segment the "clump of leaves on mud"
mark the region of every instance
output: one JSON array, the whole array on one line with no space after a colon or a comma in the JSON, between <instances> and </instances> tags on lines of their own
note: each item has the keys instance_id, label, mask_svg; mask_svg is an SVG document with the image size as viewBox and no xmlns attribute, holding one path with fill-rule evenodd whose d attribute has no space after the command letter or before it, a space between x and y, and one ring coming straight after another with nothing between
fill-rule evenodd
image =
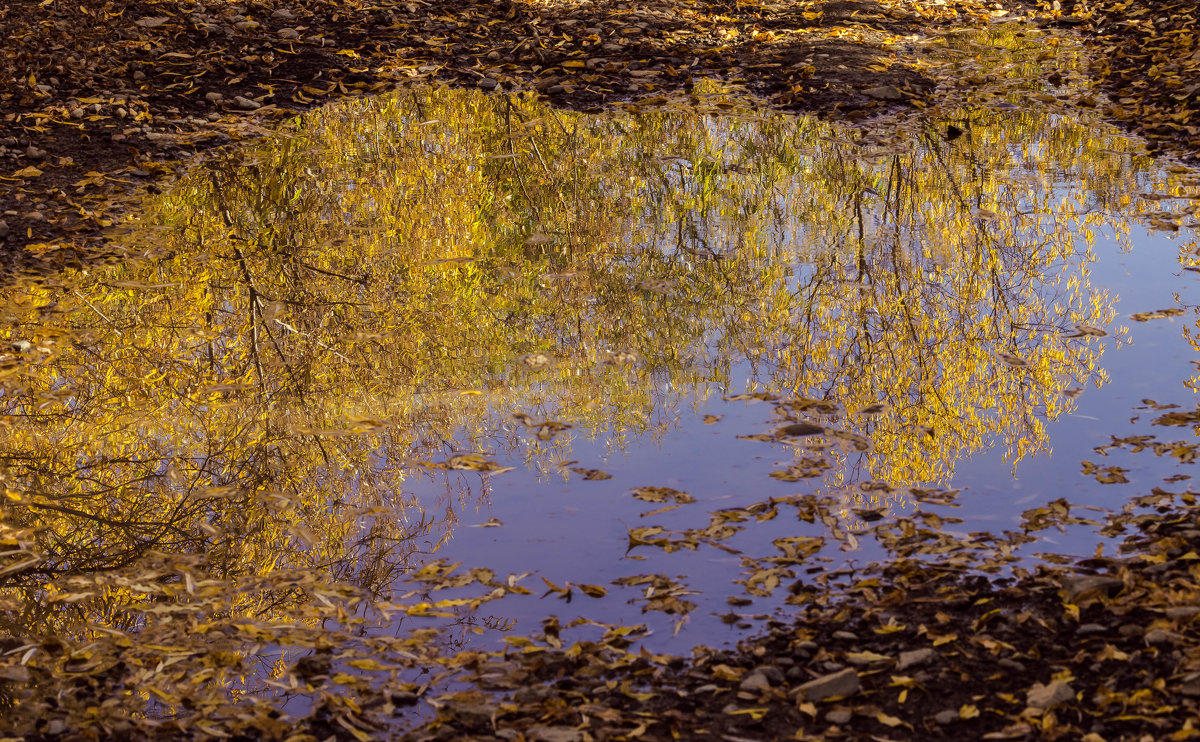
<instances>
[{"instance_id":1,"label":"clump of leaves on mud","mask_svg":"<svg viewBox=\"0 0 1200 742\"><path fill-rule=\"evenodd\" d=\"M1200 22L1200 6L1188 0L1107 0L1097 4L1091 13L1083 13L1090 21L1095 33L1091 43L1098 49L1098 69L1112 102L1107 113L1133 127L1159 145L1191 158L1200 150L1200 46L1195 31ZM1077 3L1081 12L1087 9L1086 3Z\"/></svg>"}]
</instances>

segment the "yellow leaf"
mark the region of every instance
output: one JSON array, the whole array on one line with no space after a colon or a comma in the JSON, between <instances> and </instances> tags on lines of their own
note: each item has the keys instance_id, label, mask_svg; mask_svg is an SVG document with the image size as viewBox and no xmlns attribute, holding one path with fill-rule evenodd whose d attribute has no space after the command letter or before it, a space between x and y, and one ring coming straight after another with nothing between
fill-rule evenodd
<instances>
[{"instance_id":1,"label":"yellow leaf","mask_svg":"<svg viewBox=\"0 0 1200 742\"><path fill-rule=\"evenodd\" d=\"M959 715L961 719L966 720L978 717L981 714L976 706L969 704L965 704L959 708Z\"/></svg>"},{"instance_id":2,"label":"yellow leaf","mask_svg":"<svg viewBox=\"0 0 1200 742\"><path fill-rule=\"evenodd\" d=\"M905 723L900 719L882 712L879 712L876 716L876 720L885 725L891 727L896 727Z\"/></svg>"},{"instance_id":3,"label":"yellow leaf","mask_svg":"<svg viewBox=\"0 0 1200 742\"><path fill-rule=\"evenodd\" d=\"M864 651L862 652L853 652L847 654L847 659L853 663L860 664L866 664L883 661L891 660L892 658L887 655L880 654L870 651Z\"/></svg>"},{"instance_id":4,"label":"yellow leaf","mask_svg":"<svg viewBox=\"0 0 1200 742\"><path fill-rule=\"evenodd\" d=\"M355 659L347 662L348 665L355 668L370 671L387 669L386 667L375 660L371 659Z\"/></svg>"},{"instance_id":5,"label":"yellow leaf","mask_svg":"<svg viewBox=\"0 0 1200 742\"><path fill-rule=\"evenodd\" d=\"M753 720L757 721L762 719L767 714L769 709L765 708L749 708L728 712L729 715L749 715Z\"/></svg>"},{"instance_id":6,"label":"yellow leaf","mask_svg":"<svg viewBox=\"0 0 1200 742\"><path fill-rule=\"evenodd\" d=\"M29 166L14 173L14 177L33 178L41 176L44 172L33 166Z\"/></svg>"},{"instance_id":7,"label":"yellow leaf","mask_svg":"<svg viewBox=\"0 0 1200 742\"><path fill-rule=\"evenodd\" d=\"M599 598L604 597L607 593L606 589L598 585L582 584L576 584L575 587L577 587L586 595L593 598Z\"/></svg>"}]
</instances>

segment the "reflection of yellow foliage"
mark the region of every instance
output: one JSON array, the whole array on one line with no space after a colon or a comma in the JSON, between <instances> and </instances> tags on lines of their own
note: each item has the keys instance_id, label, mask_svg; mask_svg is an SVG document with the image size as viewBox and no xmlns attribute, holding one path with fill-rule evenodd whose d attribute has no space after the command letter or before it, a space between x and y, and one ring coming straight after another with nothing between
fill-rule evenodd
<instances>
[{"instance_id":1,"label":"reflection of yellow foliage","mask_svg":"<svg viewBox=\"0 0 1200 742\"><path fill-rule=\"evenodd\" d=\"M619 446L627 434L660 434L689 390L729 384L734 360L748 357L756 383L786 392L834 400L850 411L886 399L885 412L845 422L875 443L861 468L871 478L900 483L943 479L957 458L1000 438L1015 459L1044 445L1043 423L1069 403L1059 394L1071 380L1093 378L1099 347L1057 334L1079 322L1101 326L1111 319L1110 297L1089 289L1085 256L1072 235L1103 222L1096 214L1126 207L1136 170L1086 127L1021 114L976 121L967 142L949 146L918 125L898 144L871 143L834 124L742 112L715 120L695 113L656 112L634 118L596 117L555 110L530 99L422 91L334 107L292 122L284 136L221 168L194 174L147 207L151 216L125 239L131 253L150 256L4 294L11 339L30 344L3 368L6 510L10 521L37 529L50 568L70 572L127 563L152 550L206 554L208 569L219 576L265 574L282 567L317 567L340 579L384 591L413 554L435 549L456 522L455 454L518 448L541 466L564 455L576 430L603 431ZM445 476L446 495L436 508L406 496L410 476ZM1051 170L1074 168L1083 191L1054 191ZM835 479L863 476L845 461ZM470 458L482 472L491 458Z\"/></svg>"}]
</instances>

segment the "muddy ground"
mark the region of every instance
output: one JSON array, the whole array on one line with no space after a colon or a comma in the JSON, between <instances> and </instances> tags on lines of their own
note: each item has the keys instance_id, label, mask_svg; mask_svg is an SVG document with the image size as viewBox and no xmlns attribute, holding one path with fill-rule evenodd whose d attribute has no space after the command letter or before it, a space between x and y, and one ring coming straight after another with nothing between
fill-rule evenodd
<instances>
[{"instance_id":1,"label":"muddy ground","mask_svg":"<svg viewBox=\"0 0 1200 742\"><path fill-rule=\"evenodd\" d=\"M850 0L795 2L740 2L736 0L650 0L639 2L385 0L375 3L299 0L275 3L156 0L110 0L101 4L10 0L0 5L0 25L7 41L0 60L0 241L8 268L52 269L104 253L102 231L119 212L128 192L172 173L197 152L255 135L278 118L337 97L373 94L412 82L431 81L500 91L534 89L561 105L590 111L610 103L687 89L705 76L742 83L772 107L858 120L886 107L920 105L953 80L932 80L913 60L913 44L932 33L1011 20L1080 31L1102 52L1105 67L1097 70L1119 100L1112 117L1147 132L1156 144L1186 152L1200 147L1189 117L1196 86L1189 81L1195 41L1181 32L1197 13L1190 3L1144 0L1089 7L1081 2L1055 10L1048 4L962 0Z\"/></svg>"}]
</instances>

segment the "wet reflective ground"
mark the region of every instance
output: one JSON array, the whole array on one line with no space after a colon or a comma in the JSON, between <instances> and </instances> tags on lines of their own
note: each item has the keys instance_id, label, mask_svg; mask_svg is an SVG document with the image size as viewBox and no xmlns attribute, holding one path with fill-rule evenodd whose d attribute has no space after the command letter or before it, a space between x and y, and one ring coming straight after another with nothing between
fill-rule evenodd
<instances>
[{"instance_id":1,"label":"wet reflective ground","mask_svg":"<svg viewBox=\"0 0 1200 742\"><path fill-rule=\"evenodd\" d=\"M1195 357L1198 176L1141 154L1140 146L1092 120L999 109L914 112L868 130L754 110L722 95L633 113L581 114L552 109L534 99L438 90L333 106L295 121L276 137L214 161L152 200L122 240L132 259L10 289L1 298L10 347L2 363L9 619L18 630L79 620L136 629L138 589L72 591L70 580L169 555L191 555L195 577L211 587L295 567L393 604L399 613L457 623L461 641L481 632L524 634L550 613L659 627L655 646L678 650L735 636L725 626L803 599L806 568L860 562L883 555L867 528L925 508L949 535L1022 530L1032 511L1057 499L1114 510L1156 486L1184 490L1193 460ZM480 569L467 582L525 587L533 593L496 602L411 605L439 599L407 579L442 580L438 559ZM1082 528L1045 532L1027 549L1091 553L1101 537ZM283 616L303 597L237 593L228 611ZM71 611L41 608L48 592Z\"/></svg>"}]
</instances>

